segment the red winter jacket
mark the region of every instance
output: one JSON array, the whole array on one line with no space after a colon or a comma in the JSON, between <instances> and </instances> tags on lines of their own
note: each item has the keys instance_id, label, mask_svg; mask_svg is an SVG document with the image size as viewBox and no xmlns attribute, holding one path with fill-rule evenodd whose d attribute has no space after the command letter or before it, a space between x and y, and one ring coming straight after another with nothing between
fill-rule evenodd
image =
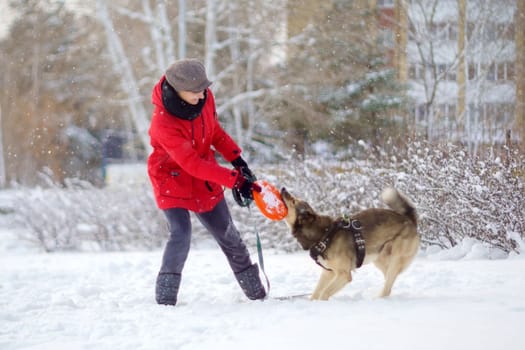
<instances>
[{"instance_id":1,"label":"red winter jacket","mask_svg":"<svg viewBox=\"0 0 525 350\"><path fill-rule=\"evenodd\" d=\"M221 166L216 162L215 151L219 152L226 161L230 162L241 155L241 149L221 127L216 114L214 98L211 90L207 89L207 97L200 116L191 121L178 118L167 111L162 102L162 83L165 79L164 75L154 88L152 94L152 101L154 108L149 133L153 150L148 159L148 174L152 184L157 205L160 209L177 208L183 208L196 212L203 212L210 211L224 197L222 185L232 189L234 185L239 172Z\"/></svg>"}]
</instances>

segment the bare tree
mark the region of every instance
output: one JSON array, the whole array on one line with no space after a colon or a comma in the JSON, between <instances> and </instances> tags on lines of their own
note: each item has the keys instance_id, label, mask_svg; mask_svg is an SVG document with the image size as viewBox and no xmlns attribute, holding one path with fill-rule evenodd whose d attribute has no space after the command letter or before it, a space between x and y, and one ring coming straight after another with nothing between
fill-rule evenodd
<instances>
[{"instance_id":1,"label":"bare tree","mask_svg":"<svg viewBox=\"0 0 525 350\"><path fill-rule=\"evenodd\" d=\"M525 77L525 1L517 1L517 10L515 14L515 19L516 27L515 25L516 59L516 101L515 120L518 137L521 137L522 144L525 144L525 79L522 78Z\"/></svg>"},{"instance_id":2,"label":"bare tree","mask_svg":"<svg viewBox=\"0 0 525 350\"><path fill-rule=\"evenodd\" d=\"M106 0L98 0L97 16L106 29L108 47L112 55L115 69L122 76L121 88L134 125L143 143L147 145L147 114L150 109L149 96L152 86L165 69L175 58L173 52L175 37L178 33L179 57L191 56L202 59L206 67L216 98L219 117L226 121L225 126L248 151L252 141L256 124L261 121L257 117L258 110L254 103L254 99L260 99L270 90L265 86L260 86L260 77L265 76L278 29L269 19L276 18L275 14L283 13L284 1L270 3L257 0L244 0L232 1L222 0L196 1L189 4L182 0L178 2L180 8L167 7L162 0L155 1L155 11L150 5L151 1L144 0L141 7L121 6L117 0L110 5ZM176 30L170 27L170 23L167 18L178 17ZM136 41L139 37L143 43L140 47L129 39ZM142 58L142 62L131 59L138 56ZM150 34L144 38L143 31ZM252 16L255 10L259 16ZM119 28L126 28L125 32Z\"/></svg>"},{"instance_id":3,"label":"bare tree","mask_svg":"<svg viewBox=\"0 0 525 350\"><path fill-rule=\"evenodd\" d=\"M6 172L4 156L4 148L3 143L4 145L3 134L3 130L0 128L0 188L4 188L6 185ZM0 126L2 125L2 112L1 103L0 106Z\"/></svg>"},{"instance_id":4,"label":"bare tree","mask_svg":"<svg viewBox=\"0 0 525 350\"><path fill-rule=\"evenodd\" d=\"M186 27L186 0L179 0L179 6L178 29L178 53L180 58L186 58L186 38L187 34ZM165 23L166 27L170 23Z\"/></svg>"},{"instance_id":5,"label":"bare tree","mask_svg":"<svg viewBox=\"0 0 525 350\"><path fill-rule=\"evenodd\" d=\"M483 144L504 143L506 130L512 125L514 115L513 111L515 103L514 88L514 82L518 76L514 74L515 60L515 51L513 31L514 25L513 20L517 2L513 0L505 1L490 1L479 3L471 3L467 5L467 36L466 55L468 64L467 77L467 89L466 114L464 118L464 130L463 139L468 143L470 154L479 154L479 146Z\"/></svg>"},{"instance_id":6,"label":"bare tree","mask_svg":"<svg viewBox=\"0 0 525 350\"><path fill-rule=\"evenodd\" d=\"M105 29L108 47L113 64L120 76L120 85L122 90L126 93L127 97L126 102L129 112L138 134L147 153L149 154L151 148L147 134L149 124L146 110L144 106L135 74L132 66L129 60L129 57L124 50L122 42L115 29L109 11L106 0L97 0L97 11L98 17ZM158 31L152 31L152 34L157 35Z\"/></svg>"},{"instance_id":7,"label":"bare tree","mask_svg":"<svg viewBox=\"0 0 525 350\"><path fill-rule=\"evenodd\" d=\"M512 20L515 4L514 0L498 1L458 1L416 0L406 7L410 24L408 52L409 60L412 64L411 72L412 93L419 108L416 108L416 125L423 130L429 140L444 138L469 142L471 152L476 153L477 145L482 142L492 142L504 139L504 130L509 123L510 107L514 103L506 98L514 78L511 74L513 60L512 41L508 38L513 29ZM506 111L497 104L509 106Z\"/></svg>"}]
</instances>

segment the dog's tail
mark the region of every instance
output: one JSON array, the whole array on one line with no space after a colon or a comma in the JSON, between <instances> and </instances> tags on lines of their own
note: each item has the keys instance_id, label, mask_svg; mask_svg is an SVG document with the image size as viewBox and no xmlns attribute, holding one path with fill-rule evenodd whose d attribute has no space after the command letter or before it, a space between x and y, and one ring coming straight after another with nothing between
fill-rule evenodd
<instances>
[{"instance_id":1,"label":"dog's tail","mask_svg":"<svg viewBox=\"0 0 525 350\"><path fill-rule=\"evenodd\" d=\"M383 190L382 195L382 199L391 209L400 214L408 217L413 223L417 225L417 215L416 208L412 201L408 198L402 193L396 189L392 187L388 187Z\"/></svg>"}]
</instances>

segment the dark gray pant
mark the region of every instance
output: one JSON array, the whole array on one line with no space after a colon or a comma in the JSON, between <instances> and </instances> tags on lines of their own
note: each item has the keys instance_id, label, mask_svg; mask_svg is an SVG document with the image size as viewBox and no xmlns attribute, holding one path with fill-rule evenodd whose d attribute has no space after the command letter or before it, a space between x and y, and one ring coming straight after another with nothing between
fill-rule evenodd
<instances>
[{"instance_id":1,"label":"dark gray pant","mask_svg":"<svg viewBox=\"0 0 525 350\"><path fill-rule=\"evenodd\" d=\"M240 235L233 222L227 205L224 198L215 208L208 212L195 214L199 220L212 235L219 245L226 257L234 273L248 269L252 264L247 248L241 239ZM191 239L191 227L190 214L188 210L180 208L171 208L164 211L168 221L170 235L165 247L160 273L170 273L181 274L189 251Z\"/></svg>"}]
</instances>

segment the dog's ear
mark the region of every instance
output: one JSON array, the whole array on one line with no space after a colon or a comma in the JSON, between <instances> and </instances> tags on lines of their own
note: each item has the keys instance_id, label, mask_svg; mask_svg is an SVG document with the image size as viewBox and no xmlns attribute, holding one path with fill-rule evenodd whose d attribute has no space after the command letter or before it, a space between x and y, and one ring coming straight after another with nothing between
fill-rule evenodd
<instances>
[{"instance_id":1,"label":"dog's ear","mask_svg":"<svg viewBox=\"0 0 525 350\"><path fill-rule=\"evenodd\" d=\"M312 222L315 220L316 214L310 206L305 202L299 202L295 208L297 216L297 221L301 224L307 224Z\"/></svg>"}]
</instances>

